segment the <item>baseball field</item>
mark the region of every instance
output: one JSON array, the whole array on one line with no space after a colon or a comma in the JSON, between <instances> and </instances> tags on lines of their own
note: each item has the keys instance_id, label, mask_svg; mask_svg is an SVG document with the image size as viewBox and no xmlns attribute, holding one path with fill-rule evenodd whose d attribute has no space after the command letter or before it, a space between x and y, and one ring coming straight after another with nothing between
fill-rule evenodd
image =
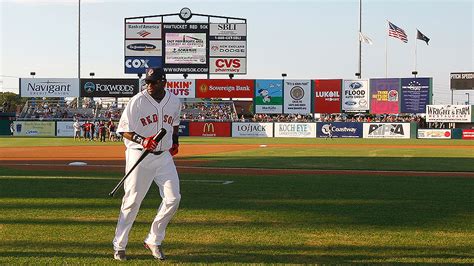
<instances>
[{"instance_id":1,"label":"baseball field","mask_svg":"<svg viewBox=\"0 0 474 266\"><path fill-rule=\"evenodd\" d=\"M163 247L168 259L165 263L180 264L238 264L243 263L262 264L295 263L300 264L381 263L474 264L474 142L462 140L381 140L359 139L299 139L189 138L183 137L176 162L180 176L182 200L178 212L170 224ZM112 240L121 201L122 191L113 199L108 194L124 174L124 143L105 143L78 141L66 138L16 138L0 137L0 264L113 264ZM157 187L152 185L131 232L127 253L131 265L147 265L154 262L150 254L141 245L160 203ZM72 162L86 162L88 166L68 166Z\"/></svg>"}]
</instances>

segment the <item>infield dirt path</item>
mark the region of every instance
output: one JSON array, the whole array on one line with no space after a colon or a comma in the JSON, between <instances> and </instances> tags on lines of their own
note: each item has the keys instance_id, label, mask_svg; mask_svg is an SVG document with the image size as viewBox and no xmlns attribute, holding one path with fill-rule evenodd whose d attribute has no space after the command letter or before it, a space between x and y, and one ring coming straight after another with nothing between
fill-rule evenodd
<instances>
[{"instance_id":1,"label":"infield dirt path","mask_svg":"<svg viewBox=\"0 0 474 266\"><path fill-rule=\"evenodd\" d=\"M103 171L107 170L124 172L125 146L71 146L49 147L16 147L0 148L0 166L16 169L41 170L64 170L73 171L94 170ZM251 173L261 175L290 174L340 174L383 175L428 176L445 176L474 177L474 173L466 172L431 172L409 171L379 171L357 170L328 170L306 169L270 169L202 167L204 162L210 162L190 159L184 157L255 149L261 148L257 144L247 145L234 144L222 145L211 145L189 144L180 146L180 151L175 161L181 173L198 173L233 174L246 174ZM430 145L388 145L368 144L364 145L338 144L303 144L299 145L289 144L268 144L268 147L293 147L297 146L306 147L333 147L337 146L343 148L359 147L363 146L389 149L412 148L423 149L427 148L452 149L452 146ZM69 162L80 161L89 163L86 167L68 166ZM455 146L456 149L473 149L473 146Z\"/></svg>"}]
</instances>

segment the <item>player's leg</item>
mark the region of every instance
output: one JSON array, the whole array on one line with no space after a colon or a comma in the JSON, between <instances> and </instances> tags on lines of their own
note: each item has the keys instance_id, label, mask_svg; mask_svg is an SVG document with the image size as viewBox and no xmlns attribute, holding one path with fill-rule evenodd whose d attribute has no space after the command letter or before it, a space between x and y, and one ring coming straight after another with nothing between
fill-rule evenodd
<instances>
[{"instance_id":1,"label":"player's leg","mask_svg":"<svg viewBox=\"0 0 474 266\"><path fill-rule=\"evenodd\" d=\"M113 239L114 250L125 250L128 240L129 233L139 210L141 203L153 181L154 171L147 166L147 158L145 158L135 169L125 181L124 186L125 193L122 202L114 240ZM130 169L140 156L142 152L138 150L128 149L126 150L127 157L126 172Z\"/></svg>"},{"instance_id":2,"label":"player's leg","mask_svg":"<svg viewBox=\"0 0 474 266\"><path fill-rule=\"evenodd\" d=\"M162 202L158 210L158 212L152 224L150 232L145 241L145 243L153 245L160 245L164 238L166 227L178 208L181 197L180 192L179 178L172 157L168 152L164 152L160 157L160 167L157 168L157 175L155 178L155 183L159 186Z\"/></svg>"}]
</instances>

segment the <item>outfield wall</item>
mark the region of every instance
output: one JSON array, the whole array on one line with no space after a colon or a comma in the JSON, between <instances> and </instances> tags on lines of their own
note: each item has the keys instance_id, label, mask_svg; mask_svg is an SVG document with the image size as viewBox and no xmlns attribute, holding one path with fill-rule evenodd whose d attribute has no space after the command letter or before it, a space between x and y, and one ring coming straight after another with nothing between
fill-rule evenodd
<instances>
[{"instance_id":1,"label":"outfield wall","mask_svg":"<svg viewBox=\"0 0 474 266\"><path fill-rule=\"evenodd\" d=\"M474 130L457 128L455 129L418 129L416 123L370 123L348 122L324 122L302 123L294 123L268 122L264 123L250 122L198 122L182 121L179 128L179 136L217 137L250 137L267 138L271 137L284 138L359 138L382 139L408 139L412 138L427 139L474 139ZM73 137L73 131L72 122L56 121L15 121L13 124L14 131L12 135L17 136L40 137Z\"/></svg>"}]
</instances>

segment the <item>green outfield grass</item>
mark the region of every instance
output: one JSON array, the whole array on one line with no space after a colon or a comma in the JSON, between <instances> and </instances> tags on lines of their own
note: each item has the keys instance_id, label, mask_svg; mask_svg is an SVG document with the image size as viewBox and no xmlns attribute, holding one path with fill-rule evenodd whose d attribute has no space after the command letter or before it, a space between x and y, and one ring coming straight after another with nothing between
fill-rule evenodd
<instances>
[{"instance_id":1,"label":"green outfield grass","mask_svg":"<svg viewBox=\"0 0 474 266\"><path fill-rule=\"evenodd\" d=\"M435 264L474 263L474 178L447 175L436 177L366 175L257 175L251 171L236 170L236 174L180 174L182 201L178 212L168 229L164 247L171 264L207 263L220 264L248 263L269 264L286 263L315 264L420 263ZM121 198L110 199L107 195L122 175L119 168L115 171L22 171L1 167L0 175L0 264L112 264L112 241ZM182 145L203 144L268 144L266 148L256 147L250 150L184 158L203 160L210 166L284 168L342 169L373 169L463 171L473 171L474 157L474 143L468 141L374 140L268 139L181 138ZM159 193L153 186L143 204L131 234L127 252L130 259L126 264L147 265L155 262L141 244L148 231L159 204ZM54 139L0 138L0 147L50 145L90 145L90 142L74 142L69 139ZM364 146L341 149L338 145L345 143L427 145L453 145L453 149L419 148L382 149ZM320 149L306 147L271 147L279 143L298 144L333 143ZM455 145L473 145L473 149L460 148L456 150ZM107 143L102 145L124 145L121 143ZM223 186L223 181L235 181Z\"/></svg>"}]
</instances>

